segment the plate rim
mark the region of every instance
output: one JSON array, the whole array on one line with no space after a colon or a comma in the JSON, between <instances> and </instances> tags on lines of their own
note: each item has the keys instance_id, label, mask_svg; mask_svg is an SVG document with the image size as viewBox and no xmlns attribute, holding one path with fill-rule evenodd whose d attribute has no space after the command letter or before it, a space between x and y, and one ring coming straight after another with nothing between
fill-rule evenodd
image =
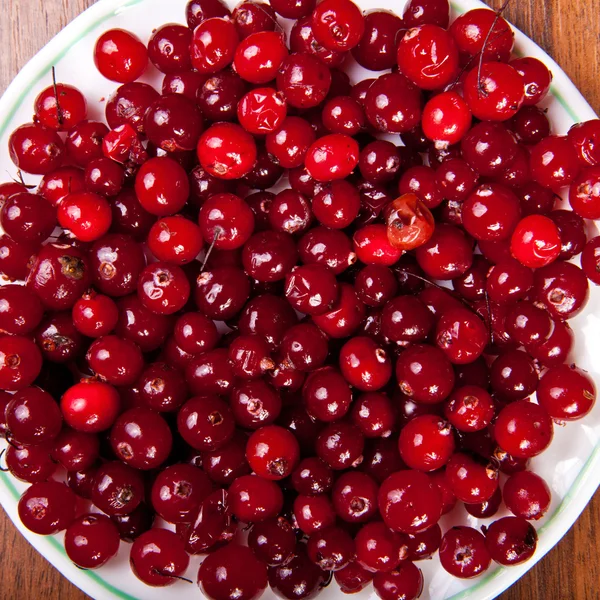
<instances>
[{"instance_id":1,"label":"plate rim","mask_svg":"<svg viewBox=\"0 0 600 600\"><path fill-rule=\"evenodd\" d=\"M600 441L591 453L564 497L545 524L538 529L539 540L536 553L529 561L510 569L501 567L484 576L469 588L451 596L448 600L490 600L504 591L531 569L557 544L577 520L600 484ZM69 51L72 45L108 19L147 0L99 0L68 24L34 55L13 79L0 99L0 137L4 134L26 94L50 71L52 65ZM121 600L140 600L103 579L97 571L81 571L68 560L61 541L54 536L38 536L25 528L18 517L17 504L20 495L8 474L0 471L0 503L15 526L33 547L65 577L85 593L94 598L111 598ZM522 53L542 60L554 74L551 92L575 122L599 118L568 76L549 54L512 24L516 43ZM462 13L477 8L491 8L479 0L450 0L454 12Z\"/></svg>"}]
</instances>

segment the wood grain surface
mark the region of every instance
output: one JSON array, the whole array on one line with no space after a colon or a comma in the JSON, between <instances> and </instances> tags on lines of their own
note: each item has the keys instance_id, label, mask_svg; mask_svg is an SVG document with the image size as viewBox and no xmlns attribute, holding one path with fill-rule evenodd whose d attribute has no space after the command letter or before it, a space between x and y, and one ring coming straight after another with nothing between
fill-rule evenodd
<instances>
[{"instance_id":1,"label":"wood grain surface","mask_svg":"<svg viewBox=\"0 0 600 600\"><path fill-rule=\"evenodd\" d=\"M595 109L600 113L600 0L513 0L506 12L506 17L549 52L572 79ZM503 600L597 600L600 596L600 493L598 493L577 522L559 545L514 586L499 597ZM0 57L0 94L4 90L21 67L53 36L85 8L92 4L94 0L0 0L0 37L3 47ZM0 510L0 598L10 600L80 600L87 597L67 581L34 550L14 528L4 513ZM490 0L490 5L496 9L502 4L502 0Z\"/></svg>"}]
</instances>

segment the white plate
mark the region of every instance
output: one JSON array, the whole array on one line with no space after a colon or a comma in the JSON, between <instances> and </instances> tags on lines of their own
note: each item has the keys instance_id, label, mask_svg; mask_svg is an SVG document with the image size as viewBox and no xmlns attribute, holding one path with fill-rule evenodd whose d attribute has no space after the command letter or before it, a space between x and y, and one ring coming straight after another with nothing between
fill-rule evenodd
<instances>
[{"instance_id":1,"label":"white plate","mask_svg":"<svg viewBox=\"0 0 600 600\"><path fill-rule=\"evenodd\" d=\"M89 118L103 120L104 102L116 86L103 78L94 67L92 53L95 41L104 30L117 26L131 30L147 41L153 29L167 22L185 22L184 14L185 0L100 0L66 27L26 65L12 83L0 101L0 173L15 175L15 169L6 152L8 136L15 127L31 120L33 100L37 94L51 82L50 71L52 64L56 67L59 81L76 85L89 99ZM550 550L574 523L600 483L600 401L589 416L582 421L555 428L555 438L549 450L533 461L532 468L547 480L553 492L552 506L546 519L538 524L539 542L537 552L529 562L510 569L495 567L477 579L464 582L451 577L443 571L437 559L418 563L423 570L426 583L422 599L485 600L495 597L518 579ZM33 546L73 583L94 599L163 600L201 597L198 588L180 581L169 588L151 589L134 578L128 564L129 545L122 544L118 556L98 572L78 570L70 561L63 550L62 535L43 537L27 531L18 520L17 501L26 485L0 472L0 501L13 522ZM552 95L545 101L555 133L565 133L573 123L596 118L594 112L558 65L534 43L516 30L516 53L540 58L554 72ZM593 288L586 311L571 321L577 340L572 356L579 366L587 370L600 382L600 316L600 289ZM388 8L400 13L405 0L358 0L363 9ZM446 526L455 522L466 522L477 527L482 523L457 508L441 525ZM454 15L485 6L477 0L453 0ZM342 596L334 583L319 597L325 600ZM193 556L187 576L195 582L199 558ZM162 76L151 70L144 79L158 85ZM354 82L361 79L360 68L356 67L351 74ZM373 593L370 587L355 598L366 599ZM275 597L269 590L263 598Z\"/></svg>"}]
</instances>

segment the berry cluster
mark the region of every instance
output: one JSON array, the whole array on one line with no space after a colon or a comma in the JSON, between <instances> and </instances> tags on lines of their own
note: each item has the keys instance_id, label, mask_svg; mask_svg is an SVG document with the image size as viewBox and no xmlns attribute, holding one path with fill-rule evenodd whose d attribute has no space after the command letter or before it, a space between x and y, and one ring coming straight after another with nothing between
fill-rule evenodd
<instances>
[{"instance_id":1,"label":"berry cluster","mask_svg":"<svg viewBox=\"0 0 600 600\"><path fill-rule=\"evenodd\" d=\"M586 241L585 219L600 219L600 120L575 125L566 135L553 135L545 111L537 106L549 91L552 75L536 58L512 58L513 32L501 15L485 8L469 11L450 24L448 0L410 0L402 17L379 9L364 15L351 0L243 0L232 12L219 0L190 0L186 25L168 24L155 30L146 46L127 30L109 30L97 40L94 63L105 78L122 84L106 102L106 124L88 120L85 97L73 86L54 83L36 98L34 120L14 130L9 141L10 156L19 171L43 177L35 192L19 182L0 184L0 272L9 283L0 288L0 428L9 443L5 461L12 475L31 484L18 503L22 524L39 535L65 531L66 553L80 568L97 568L116 554L121 539L131 542L131 568L138 578L152 587L174 584L187 570L190 554L207 554L197 575L200 588L209 600L255 600L268 586L289 600L311 598L334 576L343 593L356 593L372 581L381 600L415 600L424 583L417 562L438 553L443 568L460 579L478 576L494 562L514 566L533 556L538 538L531 522L542 518L550 506L550 489L527 465L551 444L554 424L583 418L595 403L596 391L590 376L567 361L574 339L567 321L582 311L588 296L588 280L600 285L600 237ZM442 532L438 521L460 501L475 518L493 518L504 504L510 513L478 531L465 525ZM150 63L165 75L161 93L139 80ZM376 74L352 85L342 66L354 61ZM560 191L566 191L572 211L556 207ZM277 18L294 19L288 40ZM581 253L581 268L570 260Z\"/></svg>"}]
</instances>

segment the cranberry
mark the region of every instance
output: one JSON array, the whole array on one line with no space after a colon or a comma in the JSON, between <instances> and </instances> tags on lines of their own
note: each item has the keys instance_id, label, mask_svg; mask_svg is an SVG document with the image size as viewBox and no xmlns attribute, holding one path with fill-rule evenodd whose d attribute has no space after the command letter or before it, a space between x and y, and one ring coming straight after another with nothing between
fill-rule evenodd
<instances>
[{"instance_id":1,"label":"cranberry","mask_svg":"<svg viewBox=\"0 0 600 600\"><path fill-rule=\"evenodd\" d=\"M198 572L198 582L202 591L207 597L222 600L235 596L241 600L252 600L261 596L267 585L267 568L253 553L249 548L236 544L231 544L209 555L202 563ZM244 569L238 568L241 564L245 565Z\"/></svg>"},{"instance_id":2,"label":"cranberry","mask_svg":"<svg viewBox=\"0 0 600 600\"><path fill-rule=\"evenodd\" d=\"M567 421L582 418L591 410L595 402L596 394L594 383L585 372L579 369L574 365L561 365L552 368L543 375L537 390L537 398L540 405L546 409L551 417L559 421Z\"/></svg>"},{"instance_id":3,"label":"cranberry","mask_svg":"<svg viewBox=\"0 0 600 600\"><path fill-rule=\"evenodd\" d=\"M600 120L593 120L573 125L568 133L568 138L571 145L575 148L578 159L582 166L595 166L600 164L600 158L598 140L600 133Z\"/></svg>"},{"instance_id":4,"label":"cranberry","mask_svg":"<svg viewBox=\"0 0 600 600\"><path fill-rule=\"evenodd\" d=\"M590 219L596 219L600 214L600 166L584 168L571 184L569 192L569 202L574 212L579 216Z\"/></svg>"},{"instance_id":5,"label":"cranberry","mask_svg":"<svg viewBox=\"0 0 600 600\"><path fill-rule=\"evenodd\" d=\"M292 474L292 484L294 488L299 494L306 495L317 495L325 493L331 489L333 482L333 472L321 459L314 457L302 459ZM335 506L335 498L333 500Z\"/></svg>"},{"instance_id":6,"label":"cranberry","mask_svg":"<svg viewBox=\"0 0 600 600\"><path fill-rule=\"evenodd\" d=\"M462 156L471 167L484 176L493 176L503 172L512 164L516 157L518 146L513 134L502 124L483 122L476 125L466 134L461 143Z\"/></svg>"},{"instance_id":7,"label":"cranberry","mask_svg":"<svg viewBox=\"0 0 600 600\"><path fill-rule=\"evenodd\" d=\"M454 226L441 224L437 226L430 239L416 250L416 257L420 267L431 277L435 279L453 279L465 273L472 264L473 257L471 245L462 232Z\"/></svg>"},{"instance_id":8,"label":"cranberry","mask_svg":"<svg viewBox=\"0 0 600 600\"><path fill-rule=\"evenodd\" d=\"M452 363L459 364L466 364L474 361L482 354L488 341L489 334L484 322L474 313L464 308L447 310L439 319L436 329L436 344L445 354Z\"/></svg>"},{"instance_id":9,"label":"cranberry","mask_svg":"<svg viewBox=\"0 0 600 600\"><path fill-rule=\"evenodd\" d=\"M18 285L3 285L0 289L0 329L9 334L16 335L25 335L32 332L41 322L43 315L43 307L41 301L31 290L26 287Z\"/></svg>"},{"instance_id":10,"label":"cranberry","mask_svg":"<svg viewBox=\"0 0 600 600\"><path fill-rule=\"evenodd\" d=\"M236 49L233 64L235 69L242 79L254 84L265 84L273 80L275 76L279 77L279 70L288 55L282 34L274 31L261 31L253 33L240 42Z\"/></svg>"},{"instance_id":11,"label":"cranberry","mask_svg":"<svg viewBox=\"0 0 600 600\"><path fill-rule=\"evenodd\" d=\"M598 249L600 242L600 237L594 237L587 242L583 250L581 257L581 267L588 279L597 285L600 284L600 252Z\"/></svg>"},{"instance_id":12,"label":"cranberry","mask_svg":"<svg viewBox=\"0 0 600 600\"><path fill-rule=\"evenodd\" d=\"M396 377L401 391L418 402L433 404L440 402L449 396L454 384L454 373L451 363L443 352L435 347L424 345L414 345L401 353L396 364Z\"/></svg>"},{"instance_id":13,"label":"cranberry","mask_svg":"<svg viewBox=\"0 0 600 600\"><path fill-rule=\"evenodd\" d=\"M110 440L115 455L124 462L138 469L148 470L160 466L166 459L171 451L172 443L172 437L171 432L166 422L161 416L146 408L133 408L120 415L111 429Z\"/></svg>"},{"instance_id":14,"label":"cranberry","mask_svg":"<svg viewBox=\"0 0 600 600\"><path fill-rule=\"evenodd\" d=\"M231 14L230 10L222 0L189 0L186 9L186 20L189 28L193 30L201 23L206 20L215 17L229 17Z\"/></svg>"},{"instance_id":15,"label":"cranberry","mask_svg":"<svg viewBox=\"0 0 600 600\"><path fill-rule=\"evenodd\" d=\"M92 433L103 431L111 427L120 411L120 398L116 390L108 384L92 380L86 380L71 387L63 396L61 400L61 409L66 423L75 430L83 432Z\"/></svg>"},{"instance_id":16,"label":"cranberry","mask_svg":"<svg viewBox=\"0 0 600 600\"><path fill-rule=\"evenodd\" d=\"M390 142L383 140L376 140L366 145L361 151L359 158L359 168L362 176L368 181L372 183L383 183L391 181L395 178L399 171L401 166L401 158L397 147Z\"/></svg>"},{"instance_id":17,"label":"cranberry","mask_svg":"<svg viewBox=\"0 0 600 600\"><path fill-rule=\"evenodd\" d=\"M352 409L351 417L355 425L359 427L365 437L369 438L386 437L390 435L394 427L396 416L396 412L388 397L381 393L370 392L362 395L357 398Z\"/></svg>"},{"instance_id":18,"label":"cranberry","mask_svg":"<svg viewBox=\"0 0 600 600\"><path fill-rule=\"evenodd\" d=\"M547 448L553 438L553 427L551 418L548 413L543 407L524 400L520 400L506 406L501 410L495 423L494 434L499 445L512 455L518 458L529 458L537 455Z\"/></svg>"},{"instance_id":19,"label":"cranberry","mask_svg":"<svg viewBox=\"0 0 600 600\"><path fill-rule=\"evenodd\" d=\"M437 524L421 532L413 534L407 534L405 538L409 553L409 560L422 560L430 558L439 548L441 541L442 535L440 526Z\"/></svg>"},{"instance_id":20,"label":"cranberry","mask_svg":"<svg viewBox=\"0 0 600 600\"><path fill-rule=\"evenodd\" d=\"M171 585L177 581L187 568L189 563L189 557L185 550L183 541L172 531L160 528L154 528L142 534L133 542L130 555L130 565L133 572L141 581L148 585L156 587L163 587Z\"/></svg>"},{"instance_id":21,"label":"cranberry","mask_svg":"<svg viewBox=\"0 0 600 600\"><path fill-rule=\"evenodd\" d=\"M305 166L311 177L318 181L325 182L346 178L354 169L358 163L359 147L355 140L346 135L337 133L324 136L320 138L308 149L305 160Z\"/></svg>"},{"instance_id":22,"label":"cranberry","mask_svg":"<svg viewBox=\"0 0 600 600\"><path fill-rule=\"evenodd\" d=\"M306 198L300 193L291 189L285 189L278 193L272 200L267 219L272 230L283 233L292 234L297 234L302 233L307 230L311 223L312 219L312 213L310 204Z\"/></svg>"},{"instance_id":23,"label":"cranberry","mask_svg":"<svg viewBox=\"0 0 600 600\"><path fill-rule=\"evenodd\" d=\"M450 34L444 29L435 25L427 24L409 30L399 42L397 52L397 59L400 70L404 75L421 89L433 89L442 88L453 80L458 72L458 50Z\"/></svg>"},{"instance_id":24,"label":"cranberry","mask_svg":"<svg viewBox=\"0 0 600 600\"><path fill-rule=\"evenodd\" d=\"M359 42L352 50L352 55L359 64L365 68L374 71L381 71L394 67L396 63L396 43L402 24L401 19L393 13L381 10L375 10L364 15L364 32Z\"/></svg>"},{"instance_id":25,"label":"cranberry","mask_svg":"<svg viewBox=\"0 0 600 600\"><path fill-rule=\"evenodd\" d=\"M237 111L239 121L243 128L254 135L271 133L275 131L282 125L287 113L287 105L283 95L272 88L265 87L263 88L257 88L249 92L239 101Z\"/></svg>"},{"instance_id":26,"label":"cranberry","mask_svg":"<svg viewBox=\"0 0 600 600\"><path fill-rule=\"evenodd\" d=\"M536 271L534 275L534 282L533 291L537 299L548 311L552 317L563 320L572 318L584 309L588 296L588 281L583 270L571 263L563 261L557 261Z\"/></svg>"},{"instance_id":27,"label":"cranberry","mask_svg":"<svg viewBox=\"0 0 600 600\"><path fill-rule=\"evenodd\" d=\"M79 567L85 569L97 568L103 565L115 555L119 548L120 537L118 528L108 517L98 514L88 514L79 517L69 525L65 534L65 550L70 559Z\"/></svg>"},{"instance_id":28,"label":"cranberry","mask_svg":"<svg viewBox=\"0 0 600 600\"><path fill-rule=\"evenodd\" d=\"M339 571L335 571L334 575L336 582L339 586L343 594L353 594L361 591L370 583L374 576L374 574L363 567L357 560L351 562L345 567Z\"/></svg>"},{"instance_id":29,"label":"cranberry","mask_svg":"<svg viewBox=\"0 0 600 600\"><path fill-rule=\"evenodd\" d=\"M88 351L86 357L90 367L100 378L111 384L119 386L131 385L137 380L143 369L143 358L140 350L134 343L114 335L108 335L100 338L93 342Z\"/></svg>"},{"instance_id":30,"label":"cranberry","mask_svg":"<svg viewBox=\"0 0 600 600\"><path fill-rule=\"evenodd\" d=\"M576 151L566 137L556 136L548 136L534 147L531 152L531 172L534 180L546 187L554 190L572 183L577 176L581 168Z\"/></svg>"},{"instance_id":31,"label":"cranberry","mask_svg":"<svg viewBox=\"0 0 600 600\"><path fill-rule=\"evenodd\" d=\"M234 515L242 522L251 523L261 522L275 517L280 513L283 503L283 495L280 488L275 482L253 475L245 475L235 480L230 486L228 498L230 508Z\"/></svg>"},{"instance_id":32,"label":"cranberry","mask_svg":"<svg viewBox=\"0 0 600 600\"><path fill-rule=\"evenodd\" d=\"M38 175L47 175L61 166L64 156L65 146L57 132L41 124L29 123L19 127L12 132L8 142L10 158L17 168L27 173Z\"/></svg>"},{"instance_id":33,"label":"cranberry","mask_svg":"<svg viewBox=\"0 0 600 600\"><path fill-rule=\"evenodd\" d=\"M42 356L37 346L28 338L21 336L2 335L0 339L0 389L12 391L24 389L33 383L40 373L42 366Z\"/></svg>"},{"instance_id":34,"label":"cranberry","mask_svg":"<svg viewBox=\"0 0 600 600\"><path fill-rule=\"evenodd\" d=\"M170 217L166 217L158 220L149 231L147 240L148 246L154 256L160 261L170 262L178 264L183 264L191 262L196 258L203 246L203 242L199 227L183 216L177 215Z\"/></svg>"},{"instance_id":35,"label":"cranberry","mask_svg":"<svg viewBox=\"0 0 600 600\"><path fill-rule=\"evenodd\" d=\"M316 263L325 264L331 268L336 275L339 274L356 262L356 255L352 250L350 240L347 235L340 231L330 229L323 227L317 227L312 229L299 240L298 247L298 252L303 263L308 264L312 264Z\"/></svg>"},{"instance_id":36,"label":"cranberry","mask_svg":"<svg viewBox=\"0 0 600 600\"><path fill-rule=\"evenodd\" d=\"M426 24L432 24L447 28L449 21L449 4L447 0L410 0L405 7L402 17L405 27L414 27Z\"/></svg>"},{"instance_id":37,"label":"cranberry","mask_svg":"<svg viewBox=\"0 0 600 600\"><path fill-rule=\"evenodd\" d=\"M359 260L365 264L375 264L390 266L398 262L403 253L402 248L396 248L391 242L388 232L388 226L378 223L364 226L355 232L353 239L355 252ZM403 203L401 211L392 212L394 219L392 228L396 237L392 238L395 243L404 244L408 242L410 244L421 237L421 229L420 225L423 219L423 212L419 210L416 203L411 210L410 203ZM405 240L401 233L396 235L396 229L401 230L404 225L403 221L405 217L409 228Z\"/></svg>"},{"instance_id":38,"label":"cranberry","mask_svg":"<svg viewBox=\"0 0 600 600\"><path fill-rule=\"evenodd\" d=\"M33 445L51 441L56 438L60 431L62 423L62 417L58 406L50 394L37 387L25 387L14 394L11 400L6 406L4 413L8 432L11 438L25 445Z\"/></svg>"},{"instance_id":39,"label":"cranberry","mask_svg":"<svg viewBox=\"0 0 600 600\"><path fill-rule=\"evenodd\" d=\"M112 81L123 83L135 81L143 74L147 67L148 55L146 47L133 33L120 29L112 29L102 34L96 43L94 54L95 65L103 76Z\"/></svg>"},{"instance_id":40,"label":"cranberry","mask_svg":"<svg viewBox=\"0 0 600 600\"><path fill-rule=\"evenodd\" d=\"M367 119L374 128L380 131L392 133L403 133L411 130L419 123L421 115L421 99L419 90L405 77L398 73L391 73L380 76L369 88L366 95L364 107Z\"/></svg>"},{"instance_id":41,"label":"cranberry","mask_svg":"<svg viewBox=\"0 0 600 600\"><path fill-rule=\"evenodd\" d=\"M68 229L78 240L85 242L95 241L107 233L112 221L112 213L109 204L105 198L95 193L85 192L66 196L59 205L57 214L59 223L64 229Z\"/></svg>"},{"instance_id":42,"label":"cranberry","mask_svg":"<svg viewBox=\"0 0 600 600\"><path fill-rule=\"evenodd\" d=\"M186 464L176 464L166 468L158 475L153 484L151 494L153 507L159 515L167 521L173 523L186 523L192 521L199 506L212 493L212 485L206 474L196 467Z\"/></svg>"},{"instance_id":43,"label":"cranberry","mask_svg":"<svg viewBox=\"0 0 600 600\"><path fill-rule=\"evenodd\" d=\"M74 521L76 506L76 496L65 484L54 481L33 483L22 495L18 504L18 515L23 525L31 531L39 535L51 535L67 528Z\"/></svg>"},{"instance_id":44,"label":"cranberry","mask_svg":"<svg viewBox=\"0 0 600 600\"><path fill-rule=\"evenodd\" d=\"M378 573L393 571L405 559L407 550L403 542L403 536L389 529L384 523L374 522L365 525L360 529L355 539L357 560L361 565L370 571Z\"/></svg>"},{"instance_id":45,"label":"cranberry","mask_svg":"<svg viewBox=\"0 0 600 600\"><path fill-rule=\"evenodd\" d=\"M511 253L522 264L531 268L538 268L550 264L559 256L561 249L560 233L555 223L550 219L542 215L530 215L520 221L513 233L511 241Z\"/></svg>"},{"instance_id":46,"label":"cranberry","mask_svg":"<svg viewBox=\"0 0 600 600\"><path fill-rule=\"evenodd\" d=\"M450 27L450 31L461 53L467 58L478 56L481 51L485 61L495 61L508 62L514 41L514 33L506 21L495 12L486 8L470 10L457 18Z\"/></svg>"},{"instance_id":47,"label":"cranberry","mask_svg":"<svg viewBox=\"0 0 600 600\"><path fill-rule=\"evenodd\" d=\"M353 386L362 391L375 391L386 385L390 378L392 369L388 355L383 348L379 347L376 342L367 337L353 337L345 344L340 352L340 368L344 376Z\"/></svg>"},{"instance_id":48,"label":"cranberry","mask_svg":"<svg viewBox=\"0 0 600 600\"><path fill-rule=\"evenodd\" d=\"M461 452L457 452L450 459L446 467L446 478L455 496L460 500L469 504L474 504L484 502L490 499L498 487L498 471L490 464L486 463L484 459Z\"/></svg>"},{"instance_id":49,"label":"cranberry","mask_svg":"<svg viewBox=\"0 0 600 600\"><path fill-rule=\"evenodd\" d=\"M93 434L81 432L70 429L63 429L54 442L52 452L52 458L68 471L84 471L90 468L96 463L99 453L99 441L97 436Z\"/></svg>"},{"instance_id":50,"label":"cranberry","mask_svg":"<svg viewBox=\"0 0 600 600\"><path fill-rule=\"evenodd\" d=\"M250 472L250 468L246 461L245 454L246 442L247 438L245 434L237 431L230 440L216 450L202 452L202 467L213 482L220 484L230 484L237 478Z\"/></svg>"},{"instance_id":51,"label":"cranberry","mask_svg":"<svg viewBox=\"0 0 600 600\"><path fill-rule=\"evenodd\" d=\"M147 309L141 302L137 295L130 295L118 301L119 317L115 331L116 335L136 343L143 352L149 352L158 349L166 340L172 324L171 319L166 315L159 315Z\"/></svg>"},{"instance_id":52,"label":"cranberry","mask_svg":"<svg viewBox=\"0 0 600 600\"><path fill-rule=\"evenodd\" d=\"M179 433L189 445L198 450L207 451L216 450L232 438L235 426L230 407L216 396L207 396L194 397L187 401L180 410L177 417L177 426Z\"/></svg>"},{"instance_id":53,"label":"cranberry","mask_svg":"<svg viewBox=\"0 0 600 600\"><path fill-rule=\"evenodd\" d=\"M379 598L383 600L394 600L398 598L403 598L407 600L414 600L420 597L424 584L422 571L411 562L407 561L399 565L397 569L388 573L377 573L373 581L374 589Z\"/></svg>"},{"instance_id":54,"label":"cranberry","mask_svg":"<svg viewBox=\"0 0 600 600\"><path fill-rule=\"evenodd\" d=\"M400 454L403 460L410 468L422 471L433 471L439 469L447 463L454 451L455 446L452 425L435 415L422 415L411 420L400 432L399 447Z\"/></svg>"},{"instance_id":55,"label":"cranberry","mask_svg":"<svg viewBox=\"0 0 600 600\"><path fill-rule=\"evenodd\" d=\"M423 110L422 125L425 136L438 144L454 145L461 141L471 126L472 117L470 108L460 95L453 91L447 91L437 95L428 101Z\"/></svg>"},{"instance_id":56,"label":"cranberry","mask_svg":"<svg viewBox=\"0 0 600 600\"><path fill-rule=\"evenodd\" d=\"M257 557L264 563L271 567L281 565L287 562L293 557L296 544L296 536L294 530L289 522L282 517L267 520L254 524L248 536L248 545Z\"/></svg>"},{"instance_id":57,"label":"cranberry","mask_svg":"<svg viewBox=\"0 0 600 600\"><path fill-rule=\"evenodd\" d=\"M466 579L475 577L488 569L491 562L491 557L486 545L486 541L482 534L470 527L456 526L446 532L442 539L439 552L442 566L446 571L455 577Z\"/></svg>"},{"instance_id":58,"label":"cranberry","mask_svg":"<svg viewBox=\"0 0 600 600\"><path fill-rule=\"evenodd\" d=\"M166 73L185 71L191 67L189 47L192 40L192 33L189 28L181 25L173 24L166 24L154 31L148 43L148 56L150 60L161 72Z\"/></svg>"},{"instance_id":59,"label":"cranberry","mask_svg":"<svg viewBox=\"0 0 600 600\"><path fill-rule=\"evenodd\" d=\"M467 432L479 431L485 429L491 422L495 414L495 409L493 400L486 390L474 385L467 385L454 391L448 400L445 406L445 414L450 423L460 431Z\"/></svg>"},{"instance_id":60,"label":"cranberry","mask_svg":"<svg viewBox=\"0 0 600 600\"><path fill-rule=\"evenodd\" d=\"M238 125L227 123L218 123L213 125L201 136L197 150L200 163L209 174L222 179L238 179L249 173L253 168L257 154L256 145L252 137Z\"/></svg>"},{"instance_id":61,"label":"cranberry","mask_svg":"<svg viewBox=\"0 0 600 600\"><path fill-rule=\"evenodd\" d=\"M547 96L553 78L552 74L546 66L538 59L531 57L524 57L511 61L510 65L523 77L525 89L525 97L524 104L527 106L533 106L537 104Z\"/></svg>"},{"instance_id":62,"label":"cranberry","mask_svg":"<svg viewBox=\"0 0 600 600\"><path fill-rule=\"evenodd\" d=\"M534 554L537 544L537 534L532 525L522 518L507 516L492 523L485 531L487 549L493 559L501 565L512 566L526 561Z\"/></svg>"},{"instance_id":63,"label":"cranberry","mask_svg":"<svg viewBox=\"0 0 600 600\"><path fill-rule=\"evenodd\" d=\"M56 212L52 206L36 195L25 192L14 194L3 203L0 213L0 223L5 233L15 240L18 240L27 244L39 244L47 239L53 231L56 225Z\"/></svg>"},{"instance_id":64,"label":"cranberry","mask_svg":"<svg viewBox=\"0 0 600 600\"><path fill-rule=\"evenodd\" d=\"M464 90L465 98L475 117L482 120L495 121L506 121L515 115L523 103L525 97L524 80L515 68L501 62L488 62L472 69L467 76L464 83Z\"/></svg>"},{"instance_id":65,"label":"cranberry","mask_svg":"<svg viewBox=\"0 0 600 600\"><path fill-rule=\"evenodd\" d=\"M436 485L426 474L415 471L406 470L397 472L389 477L383 482L379 491L379 509L385 524L393 530L405 533L415 533L427 529L437 523L441 515L441 497Z\"/></svg>"},{"instance_id":66,"label":"cranberry","mask_svg":"<svg viewBox=\"0 0 600 600\"><path fill-rule=\"evenodd\" d=\"M55 472L57 466L50 454L52 444L43 444L39 445L18 447L9 444L5 454L6 465L12 476L20 480L30 483L36 483L48 481Z\"/></svg>"},{"instance_id":67,"label":"cranberry","mask_svg":"<svg viewBox=\"0 0 600 600\"><path fill-rule=\"evenodd\" d=\"M278 596L292 600L302 600L314 597L322 588L326 580L327 573L311 561L304 544L298 543L293 558L287 563L269 569L269 583L272 589Z\"/></svg>"},{"instance_id":68,"label":"cranberry","mask_svg":"<svg viewBox=\"0 0 600 600\"><path fill-rule=\"evenodd\" d=\"M150 213L159 216L164 216L176 213L184 206L189 195L189 183L184 169L173 159L165 157L151 159L142 166L136 177L136 194L143 208Z\"/></svg>"},{"instance_id":69,"label":"cranberry","mask_svg":"<svg viewBox=\"0 0 600 600\"><path fill-rule=\"evenodd\" d=\"M149 106L158 99L159 95L154 88L147 84L139 82L131 82L119 87L111 96L108 100L106 106L106 116L107 122L111 129L115 129L123 125L127 124L134 128L138 133L144 133L145 129L144 116Z\"/></svg>"},{"instance_id":70,"label":"cranberry","mask_svg":"<svg viewBox=\"0 0 600 600\"><path fill-rule=\"evenodd\" d=\"M582 252L586 243L585 225L583 219L573 211L563 210L555 210L548 214L558 227L561 240L561 252L559 256L562 259L567 260L574 257Z\"/></svg>"},{"instance_id":71,"label":"cranberry","mask_svg":"<svg viewBox=\"0 0 600 600\"><path fill-rule=\"evenodd\" d=\"M262 31L272 31L277 27L277 22L274 8L269 4L253 0L245 0L237 5L233 12L232 16L238 35L242 40L252 34Z\"/></svg>"},{"instance_id":72,"label":"cranberry","mask_svg":"<svg viewBox=\"0 0 600 600\"><path fill-rule=\"evenodd\" d=\"M158 147L167 152L186 151L195 150L202 130L202 121L201 114L195 103L181 94L169 94L159 98L148 107L145 117L145 131L150 141Z\"/></svg>"}]
</instances>

